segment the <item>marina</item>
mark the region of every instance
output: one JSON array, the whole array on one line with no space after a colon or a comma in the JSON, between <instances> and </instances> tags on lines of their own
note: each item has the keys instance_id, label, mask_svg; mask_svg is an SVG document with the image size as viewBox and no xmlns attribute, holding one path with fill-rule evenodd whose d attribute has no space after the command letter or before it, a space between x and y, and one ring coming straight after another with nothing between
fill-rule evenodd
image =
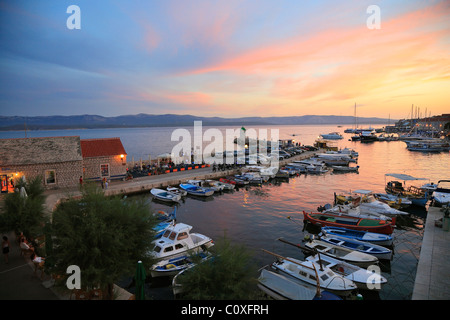
<instances>
[{"instance_id":1,"label":"marina","mask_svg":"<svg viewBox=\"0 0 450 320\"><path fill-rule=\"evenodd\" d=\"M358 151L357 165L361 168L357 174L334 173L330 170L318 174L299 170L285 178L273 178L257 184L234 184L235 188L228 190L217 191L212 195L204 197L185 195L176 203L153 200L149 190L172 188L182 190L179 185L189 181L208 181L209 184L221 180L225 183L238 182L230 177L242 176L242 168L232 168L216 171L210 166L199 166L195 169L182 171L173 171L158 175L136 177L131 180L119 181L112 181L104 193L110 196L114 195L144 198L151 202L152 209L171 213L172 208L177 208L177 221L193 226L195 230L215 240L223 237L224 233L233 241L238 241L243 243L255 252L255 258L261 266L274 262L269 255L260 252L261 246L299 260L304 258L299 250L294 250L276 242L277 238L282 237L292 240L303 238L308 232L303 223L302 208L307 212L317 212L317 207L323 205L327 202L333 203L334 193L343 194L352 193L362 186L367 187L374 191L384 191L386 182L385 177L386 172L394 172L401 169L408 151L398 142L380 142L360 145L356 142L349 143L342 138L341 145ZM379 292L362 292L366 299L407 300L411 299L416 282L416 270L420 264L419 258L421 251L423 234L429 202L425 209L413 205L407 216L400 217L393 232L393 254L391 260L381 261L382 275L387 281ZM280 161L280 168L292 164L304 164L305 168L317 162L316 155L327 153L326 148L302 153ZM167 293L169 286L151 280L147 284L148 295L158 299L173 299L172 295ZM425 168L417 165L414 172L407 171L415 176L426 177L435 183L439 180L441 167ZM67 190L48 190L47 195L47 207L51 210L68 194ZM365 169L377 161L387 161L384 166L369 175ZM375 154L385 154L387 146L391 153L396 151L401 158L376 158ZM314 144L315 132L305 135L304 144ZM424 155L420 154L428 164L431 156L441 158L449 155L440 154ZM120 286L133 293L133 289L125 280ZM291 282L276 278L282 283L293 286ZM284 128L284 132L298 130L298 128ZM397 151L392 150L392 143L397 144ZM434 259L446 257L436 255ZM439 159L435 159L436 163L441 163ZM318 131L324 128L313 128Z\"/></svg>"}]
</instances>

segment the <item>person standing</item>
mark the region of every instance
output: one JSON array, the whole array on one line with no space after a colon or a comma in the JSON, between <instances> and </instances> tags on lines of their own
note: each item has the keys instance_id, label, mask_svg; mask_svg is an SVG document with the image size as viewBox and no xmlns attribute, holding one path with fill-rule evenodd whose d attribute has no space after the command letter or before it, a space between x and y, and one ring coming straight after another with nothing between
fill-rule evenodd
<instances>
[{"instance_id":1,"label":"person standing","mask_svg":"<svg viewBox=\"0 0 450 320\"><path fill-rule=\"evenodd\" d=\"M2 250L5 260L6 264L9 264L9 259L8 255L9 253L10 243L7 237L5 236L3 236L2 245Z\"/></svg>"}]
</instances>

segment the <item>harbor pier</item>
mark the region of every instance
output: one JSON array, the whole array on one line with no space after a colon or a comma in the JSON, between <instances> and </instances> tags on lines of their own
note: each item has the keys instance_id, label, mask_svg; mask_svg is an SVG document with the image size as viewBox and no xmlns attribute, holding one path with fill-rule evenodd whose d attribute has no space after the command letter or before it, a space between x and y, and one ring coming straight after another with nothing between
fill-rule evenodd
<instances>
[{"instance_id":1,"label":"harbor pier","mask_svg":"<svg viewBox=\"0 0 450 320\"><path fill-rule=\"evenodd\" d=\"M428 211L418 264L416 274L415 283L412 296L412 300L450 300L450 232L440 227L435 226L435 221L443 217L443 212L441 207L430 207Z\"/></svg>"}]
</instances>

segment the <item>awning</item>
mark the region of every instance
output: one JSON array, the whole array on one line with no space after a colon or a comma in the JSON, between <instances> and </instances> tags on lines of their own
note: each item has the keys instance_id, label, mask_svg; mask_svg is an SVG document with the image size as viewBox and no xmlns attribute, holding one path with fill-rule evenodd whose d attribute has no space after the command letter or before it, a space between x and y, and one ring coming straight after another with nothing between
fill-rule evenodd
<instances>
[{"instance_id":1,"label":"awning","mask_svg":"<svg viewBox=\"0 0 450 320\"><path fill-rule=\"evenodd\" d=\"M405 181L414 180L427 180L429 179L423 178L419 178L413 177L409 175L405 174L388 173L384 175L394 177L401 180Z\"/></svg>"}]
</instances>

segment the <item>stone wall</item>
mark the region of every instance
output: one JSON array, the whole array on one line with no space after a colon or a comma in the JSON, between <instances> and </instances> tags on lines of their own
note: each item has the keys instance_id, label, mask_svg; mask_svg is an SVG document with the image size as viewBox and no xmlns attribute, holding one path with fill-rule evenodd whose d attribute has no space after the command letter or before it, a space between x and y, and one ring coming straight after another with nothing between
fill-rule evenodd
<instances>
[{"instance_id":1,"label":"stone wall","mask_svg":"<svg viewBox=\"0 0 450 320\"><path fill-rule=\"evenodd\" d=\"M68 162L37 164L9 166L11 172L18 173L17 179L24 175L28 181L37 176L42 176L43 184L46 189L54 189L78 186L80 177L82 174L82 161L68 161ZM51 174L52 171L54 175Z\"/></svg>"},{"instance_id":2,"label":"stone wall","mask_svg":"<svg viewBox=\"0 0 450 320\"><path fill-rule=\"evenodd\" d=\"M117 156L100 157L84 158L83 161L83 167L84 179L89 180L98 180L103 178L101 170L101 166L107 164L109 169L108 173L106 176L107 179L113 179L118 176L122 176L126 174L126 165L124 165L125 161L123 162L119 155Z\"/></svg>"}]
</instances>

